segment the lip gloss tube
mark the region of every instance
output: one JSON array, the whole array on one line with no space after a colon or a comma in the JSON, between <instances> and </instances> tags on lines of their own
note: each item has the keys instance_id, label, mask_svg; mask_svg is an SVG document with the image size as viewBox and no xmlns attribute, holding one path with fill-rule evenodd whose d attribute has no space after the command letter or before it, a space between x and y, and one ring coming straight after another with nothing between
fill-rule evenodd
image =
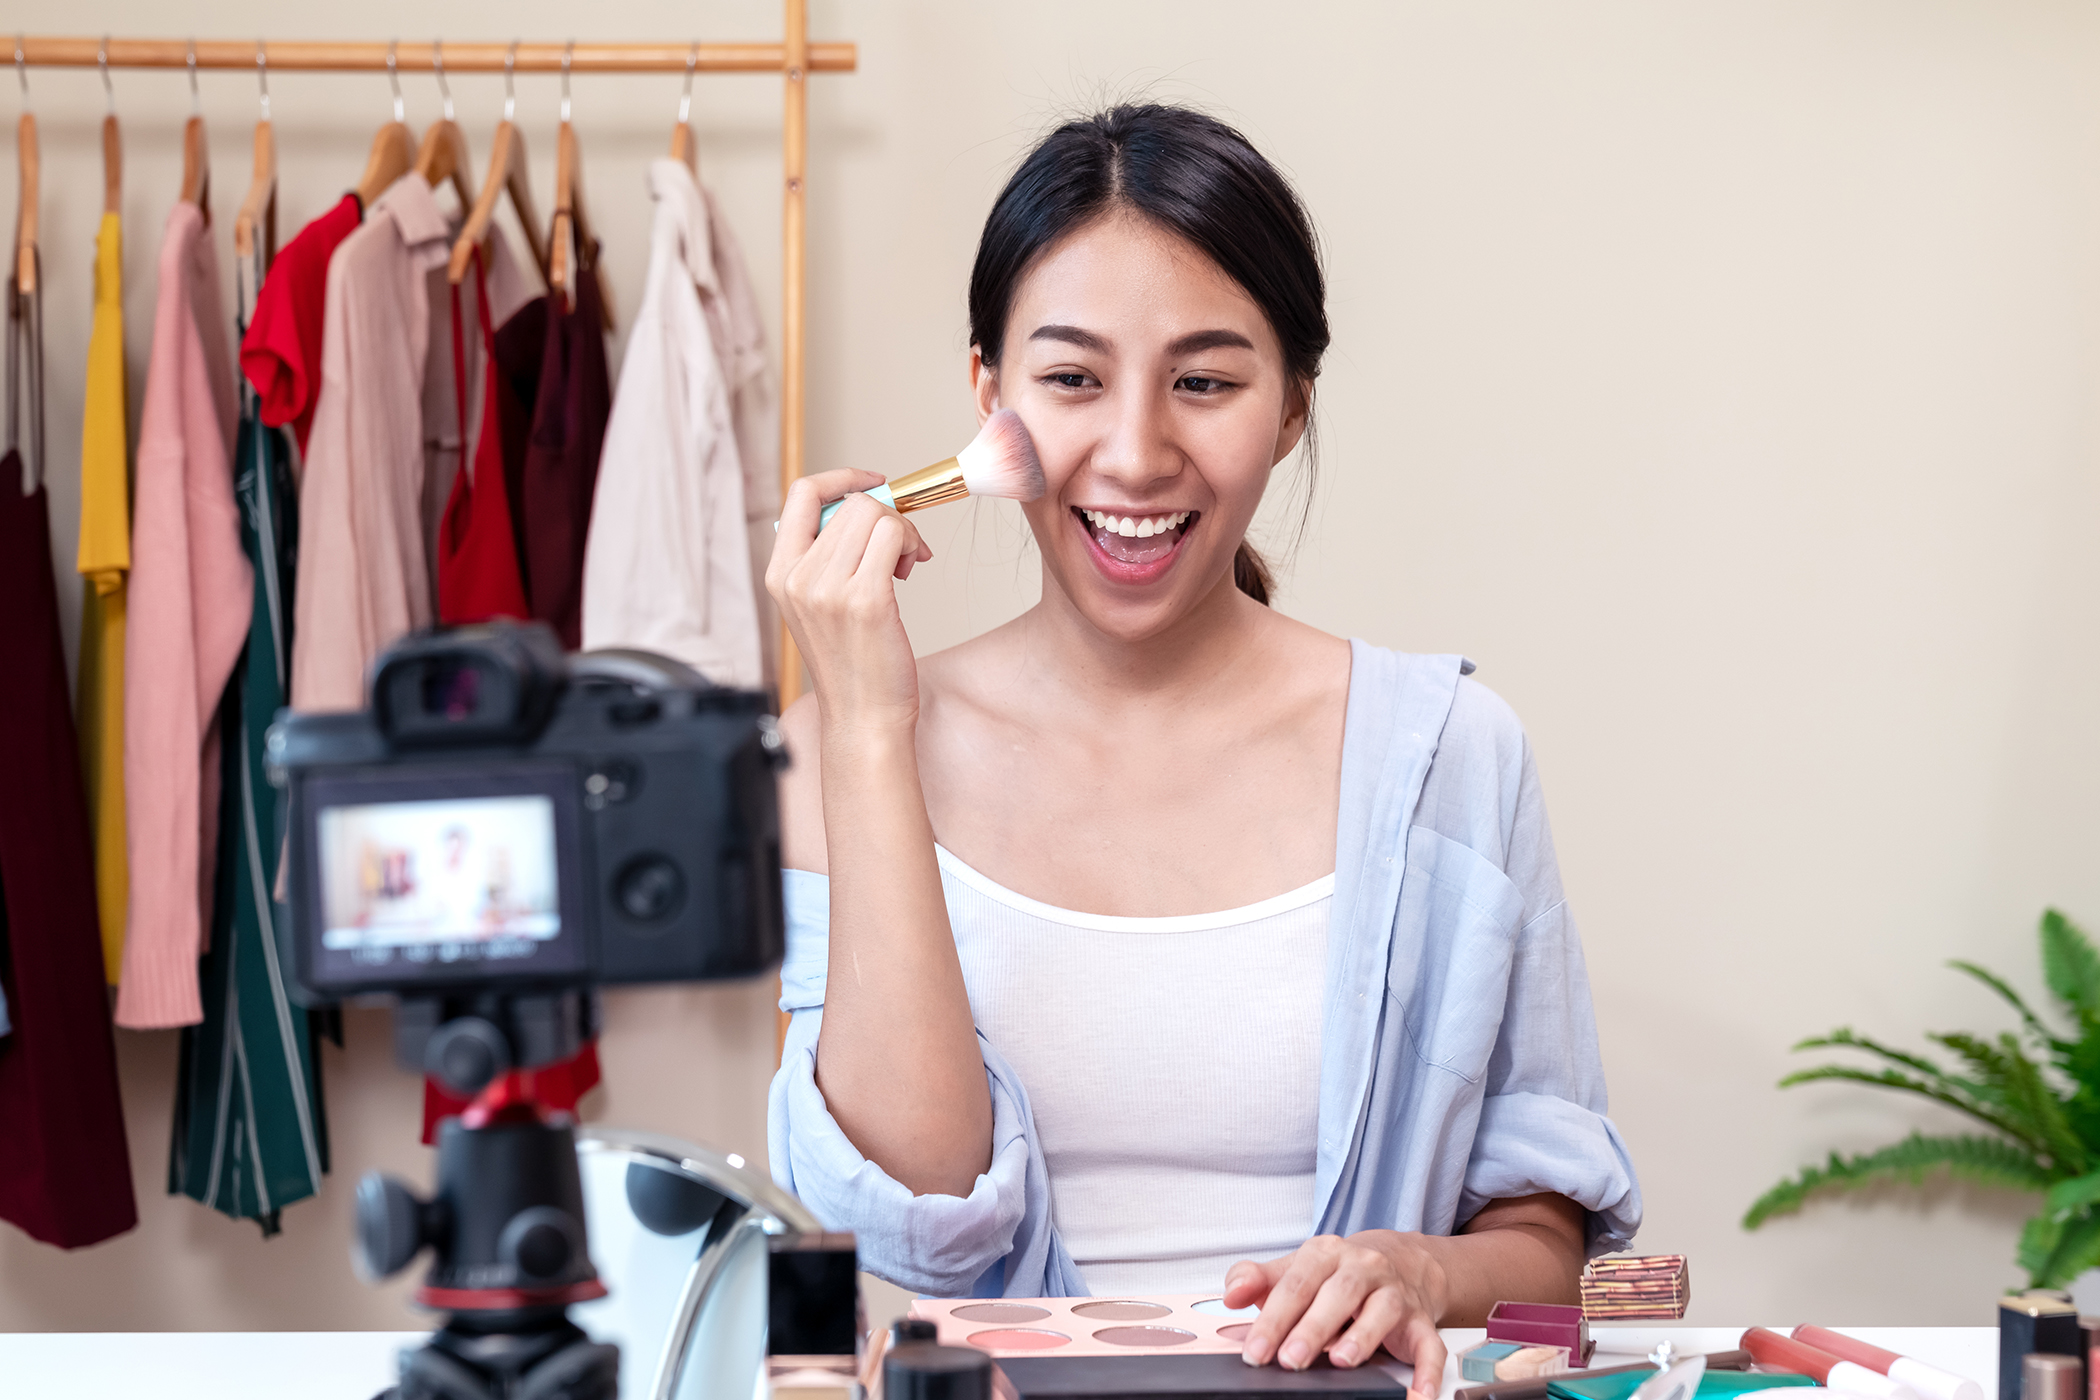
<instances>
[{"instance_id":1,"label":"lip gloss tube","mask_svg":"<svg viewBox=\"0 0 2100 1400\"><path fill-rule=\"evenodd\" d=\"M1758 1362L1809 1376L1828 1389L1881 1400L1919 1400L1911 1387L1873 1370L1768 1329L1754 1327L1745 1332L1740 1345Z\"/></svg>"},{"instance_id":2,"label":"lip gloss tube","mask_svg":"<svg viewBox=\"0 0 2100 1400\"><path fill-rule=\"evenodd\" d=\"M1801 1325L1792 1330L1792 1339L1884 1375L1890 1379L1908 1386L1924 1400L1984 1400L1982 1389L1977 1382L1828 1329L1811 1325Z\"/></svg>"}]
</instances>

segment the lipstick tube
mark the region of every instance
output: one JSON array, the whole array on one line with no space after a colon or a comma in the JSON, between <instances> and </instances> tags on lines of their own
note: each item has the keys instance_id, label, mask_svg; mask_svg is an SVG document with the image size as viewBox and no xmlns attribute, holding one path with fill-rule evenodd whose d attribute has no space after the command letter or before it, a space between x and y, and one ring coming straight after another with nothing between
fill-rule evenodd
<instances>
[{"instance_id":1,"label":"lipstick tube","mask_svg":"<svg viewBox=\"0 0 2100 1400\"><path fill-rule=\"evenodd\" d=\"M1801 1325L1792 1330L1792 1339L1886 1376L1909 1387L1924 1400L1984 1400L1982 1389L1977 1382L1828 1329L1811 1325Z\"/></svg>"},{"instance_id":2,"label":"lipstick tube","mask_svg":"<svg viewBox=\"0 0 2100 1400\"><path fill-rule=\"evenodd\" d=\"M1766 1328L1752 1328L1745 1332L1740 1345L1759 1363L1805 1375L1827 1388L1882 1400L1919 1400L1907 1384Z\"/></svg>"}]
</instances>

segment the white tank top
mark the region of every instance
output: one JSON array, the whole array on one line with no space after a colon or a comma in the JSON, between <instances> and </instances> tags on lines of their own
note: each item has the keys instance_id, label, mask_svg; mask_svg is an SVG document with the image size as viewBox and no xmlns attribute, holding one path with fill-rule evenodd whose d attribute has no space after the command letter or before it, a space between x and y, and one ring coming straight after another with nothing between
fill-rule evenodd
<instances>
[{"instance_id":1,"label":"white tank top","mask_svg":"<svg viewBox=\"0 0 2100 1400\"><path fill-rule=\"evenodd\" d=\"M1048 1168L1055 1226L1095 1296L1188 1293L1219 1289L1232 1262L1288 1253L1312 1234L1321 1020L1333 875L1254 905L1216 913L1154 918L1095 916L1056 908L1007 890L938 848L949 912L976 1025L1012 1066L1028 1094Z\"/></svg>"}]
</instances>

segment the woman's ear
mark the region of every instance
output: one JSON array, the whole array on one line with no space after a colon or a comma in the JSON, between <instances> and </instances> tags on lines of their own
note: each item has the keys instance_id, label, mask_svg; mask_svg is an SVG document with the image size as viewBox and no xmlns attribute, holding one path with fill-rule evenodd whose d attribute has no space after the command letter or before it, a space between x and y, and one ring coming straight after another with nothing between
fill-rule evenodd
<instances>
[{"instance_id":1,"label":"woman's ear","mask_svg":"<svg viewBox=\"0 0 2100 1400\"><path fill-rule=\"evenodd\" d=\"M996 368L985 363L978 346L973 345L970 352L969 369L972 388L981 426L1000 406Z\"/></svg>"},{"instance_id":2,"label":"woman's ear","mask_svg":"<svg viewBox=\"0 0 2100 1400\"><path fill-rule=\"evenodd\" d=\"M1311 407L1312 389L1310 382L1296 381L1286 398L1275 449L1272 455L1272 468L1288 457L1303 437L1308 422Z\"/></svg>"}]
</instances>

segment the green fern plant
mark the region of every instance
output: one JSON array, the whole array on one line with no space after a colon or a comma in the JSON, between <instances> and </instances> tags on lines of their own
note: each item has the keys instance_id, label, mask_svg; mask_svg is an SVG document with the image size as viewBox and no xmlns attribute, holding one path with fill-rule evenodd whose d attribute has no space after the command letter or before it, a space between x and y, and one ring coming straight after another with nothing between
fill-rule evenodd
<instances>
[{"instance_id":1,"label":"green fern plant","mask_svg":"<svg viewBox=\"0 0 2100 1400\"><path fill-rule=\"evenodd\" d=\"M1960 1062L1952 1069L1844 1028L1802 1041L1792 1048L1856 1050L1880 1062L1878 1069L1830 1063L1787 1075L1779 1087L1831 1080L1850 1081L1916 1094L1951 1107L1990 1129L1988 1134L1929 1135L1916 1132L1889 1147L1849 1157L1838 1153L1770 1189L1751 1206L1741 1223L1753 1231L1772 1216L1797 1210L1816 1192L1848 1190L1884 1180L1918 1184L1938 1170L1965 1181L2045 1194L2042 1208L2025 1224L2015 1256L2035 1287L2065 1287L2079 1272L2100 1265L2100 949L2062 913L2049 909L2039 923L2045 984L2072 1024L2069 1035L2057 1035L2003 979L1968 961L1948 964L1990 988L2019 1014L2022 1030L1991 1039L1959 1032L1927 1036Z\"/></svg>"}]
</instances>

